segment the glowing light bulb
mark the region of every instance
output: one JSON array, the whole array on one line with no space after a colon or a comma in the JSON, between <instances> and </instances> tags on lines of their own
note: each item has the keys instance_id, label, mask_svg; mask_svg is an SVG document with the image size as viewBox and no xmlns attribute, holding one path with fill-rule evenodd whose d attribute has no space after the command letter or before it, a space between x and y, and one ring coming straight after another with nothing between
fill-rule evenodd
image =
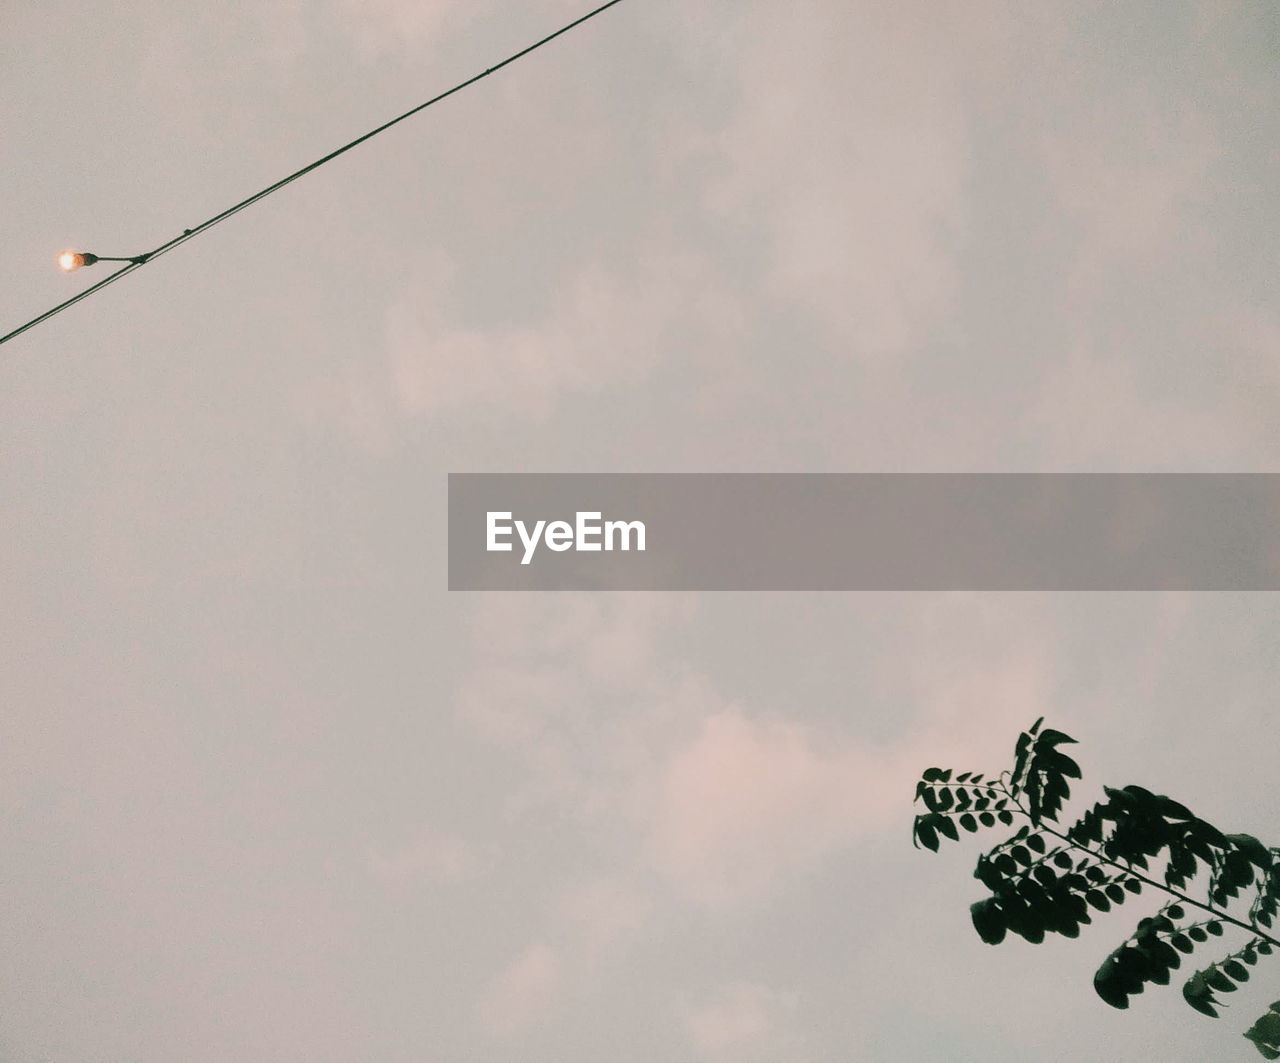
<instances>
[{"instance_id":1,"label":"glowing light bulb","mask_svg":"<svg viewBox=\"0 0 1280 1063\"><path fill-rule=\"evenodd\" d=\"M99 257L91 253L67 250L58 255L58 265L64 272L71 272L84 266L92 265L99 261Z\"/></svg>"}]
</instances>

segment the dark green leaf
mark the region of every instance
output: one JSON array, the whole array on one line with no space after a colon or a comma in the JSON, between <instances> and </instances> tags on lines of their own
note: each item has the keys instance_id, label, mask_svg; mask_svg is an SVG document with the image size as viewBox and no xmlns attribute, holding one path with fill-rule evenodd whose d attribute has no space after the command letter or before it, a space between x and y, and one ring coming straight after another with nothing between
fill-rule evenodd
<instances>
[{"instance_id":1,"label":"dark green leaf","mask_svg":"<svg viewBox=\"0 0 1280 1063\"><path fill-rule=\"evenodd\" d=\"M1235 984L1215 965L1203 972L1206 982L1212 989L1224 992L1230 992L1236 989Z\"/></svg>"},{"instance_id":2,"label":"dark green leaf","mask_svg":"<svg viewBox=\"0 0 1280 1063\"><path fill-rule=\"evenodd\" d=\"M988 944L997 945L1005 938L1007 928L1001 913L993 898L988 898L971 905L971 918L974 926L981 939Z\"/></svg>"},{"instance_id":3,"label":"dark green leaf","mask_svg":"<svg viewBox=\"0 0 1280 1063\"><path fill-rule=\"evenodd\" d=\"M1027 757L1035 728L1030 732L1025 732L1020 735L1015 745L1015 763L1012 780L1014 787L1019 786L1025 771L1027 762Z\"/></svg>"},{"instance_id":4,"label":"dark green leaf","mask_svg":"<svg viewBox=\"0 0 1280 1063\"><path fill-rule=\"evenodd\" d=\"M1179 954L1168 942L1161 940L1156 940L1147 945L1144 950L1152 962L1153 966L1158 968L1163 972L1179 968L1181 964L1181 958ZM1168 984L1168 978L1166 973L1163 977L1156 979L1160 985Z\"/></svg>"},{"instance_id":5,"label":"dark green leaf","mask_svg":"<svg viewBox=\"0 0 1280 1063\"><path fill-rule=\"evenodd\" d=\"M1160 814L1167 818L1187 821L1195 819L1194 815L1184 806L1165 796L1161 795L1156 798L1157 806Z\"/></svg>"},{"instance_id":6,"label":"dark green leaf","mask_svg":"<svg viewBox=\"0 0 1280 1063\"><path fill-rule=\"evenodd\" d=\"M1222 970L1229 976L1237 982L1246 982L1249 978L1249 973L1246 967L1235 959L1226 961L1222 966Z\"/></svg>"},{"instance_id":7,"label":"dark green leaf","mask_svg":"<svg viewBox=\"0 0 1280 1063\"><path fill-rule=\"evenodd\" d=\"M1261 1054L1268 1059L1280 1059L1280 1004L1273 1004L1271 1009L1260 1017L1244 1036L1253 1042Z\"/></svg>"},{"instance_id":8,"label":"dark green leaf","mask_svg":"<svg viewBox=\"0 0 1280 1063\"><path fill-rule=\"evenodd\" d=\"M1189 1005L1204 1014L1216 1018L1218 1014L1215 1006L1217 1002L1206 980L1204 972L1197 972L1184 984L1183 991L1184 998Z\"/></svg>"},{"instance_id":9,"label":"dark green leaf","mask_svg":"<svg viewBox=\"0 0 1280 1063\"><path fill-rule=\"evenodd\" d=\"M914 833L913 844L917 843L930 851L937 852L939 847L939 843L936 831L930 822L931 816L921 816L916 818Z\"/></svg>"},{"instance_id":10,"label":"dark green leaf","mask_svg":"<svg viewBox=\"0 0 1280 1063\"><path fill-rule=\"evenodd\" d=\"M1270 852L1257 838L1247 834L1235 834L1226 836L1246 858L1260 868L1265 870L1270 868L1272 863Z\"/></svg>"},{"instance_id":11,"label":"dark green leaf","mask_svg":"<svg viewBox=\"0 0 1280 1063\"><path fill-rule=\"evenodd\" d=\"M1129 1002L1129 981L1121 970L1113 953L1103 964L1095 975L1094 980L1095 990L1100 998L1113 1007L1120 1009L1127 1009Z\"/></svg>"}]
</instances>

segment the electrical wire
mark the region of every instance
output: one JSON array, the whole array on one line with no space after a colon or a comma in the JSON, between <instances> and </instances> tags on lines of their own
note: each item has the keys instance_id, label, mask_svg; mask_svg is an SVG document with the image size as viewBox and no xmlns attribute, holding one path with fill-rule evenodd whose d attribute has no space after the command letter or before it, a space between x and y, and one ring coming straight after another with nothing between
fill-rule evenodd
<instances>
[{"instance_id":1,"label":"electrical wire","mask_svg":"<svg viewBox=\"0 0 1280 1063\"><path fill-rule=\"evenodd\" d=\"M609 0L598 7L532 44L357 138L272 184L146 253L132 258L128 264L60 304L46 311L0 338L0 344L7 342L184 243L354 148L410 117L474 84L540 48L614 6L623 0Z\"/></svg>"}]
</instances>

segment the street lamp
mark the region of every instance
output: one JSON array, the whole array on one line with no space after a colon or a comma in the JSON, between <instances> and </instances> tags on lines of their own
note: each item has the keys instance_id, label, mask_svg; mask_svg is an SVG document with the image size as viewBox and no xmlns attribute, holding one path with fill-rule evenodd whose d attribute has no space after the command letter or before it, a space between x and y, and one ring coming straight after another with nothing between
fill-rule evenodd
<instances>
[{"instance_id":1,"label":"street lamp","mask_svg":"<svg viewBox=\"0 0 1280 1063\"><path fill-rule=\"evenodd\" d=\"M145 262L150 255L126 257L100 256L92 253L67 250L60 253L57 260L60 268L65 272L72 272L82 267L92 265L100 261L125 262L139 265Z\"/></svg>"}]
</instances>

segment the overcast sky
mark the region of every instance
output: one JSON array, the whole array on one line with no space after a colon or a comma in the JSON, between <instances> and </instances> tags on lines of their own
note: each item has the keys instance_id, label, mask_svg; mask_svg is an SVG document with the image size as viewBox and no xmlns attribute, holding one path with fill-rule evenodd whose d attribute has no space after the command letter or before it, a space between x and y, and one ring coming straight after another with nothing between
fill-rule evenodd
<instances>
[{"instance_id":1,"label":"overcast sky","mask_svg":"<svg viewBox=\"0 0 1280 1063\"><path fill-rule=\"evenodd\" d=\"M738 1063L1124 1061L1257 1058L1240 1034L1278 993L1280 963L1214 1022L1187 1009L1176 988L1149 991L1121 1014L1094 997L1091 974L1145 908L1102 919L1077 940L983 946L968 923L976 842L932 855L910 848L912 785L929 764L998 770L1037 715L1081 739L1082 798L1131 782L1174 796L1224 828L1280 842L1274 756L1280 608L1267 594L449 594L445 589L445 490L448 471L1280 471L1280 11L1272 2L627 1L567 37L356 150L0 349L0 1058L6 1063ZM585 11L575 0L148 0L110 3L0 6L0 330L6 332L104 273L58 274L56 252L142 253Z\"/></svg>"}]
</instances>

